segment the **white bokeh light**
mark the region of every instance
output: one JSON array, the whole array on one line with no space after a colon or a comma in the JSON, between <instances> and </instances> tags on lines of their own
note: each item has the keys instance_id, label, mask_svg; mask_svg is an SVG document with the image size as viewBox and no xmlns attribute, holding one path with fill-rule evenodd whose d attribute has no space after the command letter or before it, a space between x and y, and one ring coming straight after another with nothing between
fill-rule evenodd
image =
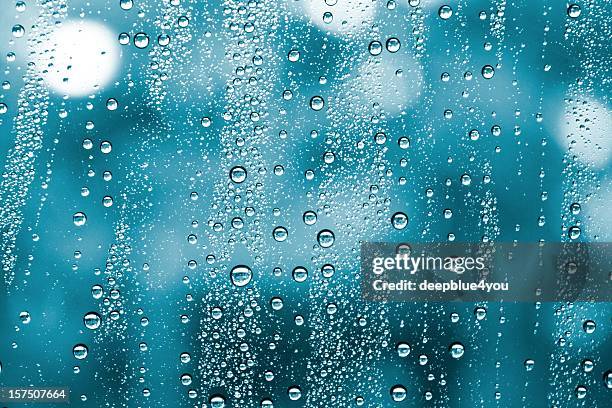
<instances>
[{"instance_id":1,"label":"white bokeh light","mask_svg":"<svg viewBox=\"0 0 612 408\"><path fill-rule=\"evenodd\" d=\"M48 87L58 93L71 96L83 96L95 93L103 86L113 79L118 69L120 56L120 50L116 40L116 35L102 24L92 21L83 20L79 21L68 21L55 29L39 46L39 60L37 64Z\"/></svg>"},{"instance_id":2,"label":"white bokeh light","mask_svg":"<svg viewBox=\"0 0 612 408\"><path fill-rule=\"evenodd\" d=\"M569 147L571 152L582 162L589 163L598 168L606 167L611 157L612 141L608 133L612 127L612 112L599 102L590 98L573 98L569 107L559 119L559 130L556 134L557 140L562 147Z\"/></svg>"},{"instance_id":3,"label":"white bokeh light","mask_svg":"<svg viewBox=\"0 0 612 408\"><path fill-rule=\"evenodd\" d=\"M399 114L405 109L417 102L420 98L423 85L423 77L422 66L413 58L408 55L393 55L387 53L381 61L366 60L359 68L356 75L344 84L358 96L363 105L370 105L374 102L379 103L386 113L392 116Z\"/></svg>"}]
</instances>

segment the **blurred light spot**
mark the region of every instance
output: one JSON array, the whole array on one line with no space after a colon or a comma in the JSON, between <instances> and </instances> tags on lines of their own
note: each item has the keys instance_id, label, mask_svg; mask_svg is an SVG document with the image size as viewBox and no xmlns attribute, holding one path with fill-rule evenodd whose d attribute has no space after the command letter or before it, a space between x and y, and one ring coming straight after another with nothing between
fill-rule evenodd
<instances>
[{"instance_id":1,"label":"blurred light spot","mask_svg":"<svg viewBox=\"0 0 612 408\"><path fill-rule=\"evenodd\" d=\"M347 86L355 90L365 106L377 102L385 112L391 115L397 114L418 101L421 95L423 84L423 75L421 65L411 57L406 55L396 55L386 54L382 61L374 62L370 59L359 67L357 76L347 82Z\"/></svg>"},{"instance_id":2,"label":"blurred light spot","mask_svg":"<svg viewBox=\"0 0 612 408\"><path fill-rule=\"evenodd\" d=\"M599 102L591 99L573 98L560 120L559 132L556 132L557 140L562 147L569 148L570 154L574 154L581 162L589 163L598 168L604 167L610 161L610 151L612 147L612 138L608 136L609 129L612 129L612 112Z\"/></svg>"},{"instance_id":3,"label":"blurred light spot","mask_svg":"<svg viewBox=\"0 0 612 408\"><path fill-rule=\"evenodd\" d=\"M120 55L119 48L116 42L116 35L105 26L99 23L91 21L68 21L51 33L40 45L38 50L40 59L37 64L42 72L46 83L50 88L59 93L71 96L83 96L97 92L100 88L112 80L118 68Z\"/></svg>"}]
</instances>

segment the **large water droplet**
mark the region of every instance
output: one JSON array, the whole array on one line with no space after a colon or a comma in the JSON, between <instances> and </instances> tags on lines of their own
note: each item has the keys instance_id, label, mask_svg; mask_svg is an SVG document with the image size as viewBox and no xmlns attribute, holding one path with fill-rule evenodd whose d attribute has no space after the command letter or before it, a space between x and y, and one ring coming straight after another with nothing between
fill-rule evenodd
<instances>
[{"instance_id":1,"label":"large water droplet","mask_svg":"<svg viewBox=\"0 0 612 408\"><path fill-rule=\"evenodd\" d=\"M410 354L411 348L409 344L404 342L401 342L396 345L396 349L398 353L399 357L406 357Z\"/></svg>"},{"instance_id":2,"label":"large water droplet","mask_svg":"<svg viewBox=\"0 0 612 408\"><path fill-rule=\"evenodd\" d=\"M84 344L76 344L73 348L73 354L75 358L81 360L86 358L88 354L88 347Z\"/></svg>"},{"instance_id":3,"label":"large water droplet","mask_svg":"<svg viewBox=\"0 0 612 408\"><path fill-rule=\"evenodd\" d=\"M449 346L449 350L453 358L458 359L462 357L464 353L465 350L463 344L462 344L458 342L454 342Z\"/></svg>"},{"instance_id":4,"label":"large water droplet","mask_svg":"<svg viewBox=\"0 0 612 408\"><path fill-rule=\"evenodd\" d=\"M298 266L293 269L292 276L295 281L300 283L305 281L307 279L308 275L308 271L305 267L301 266Z\"/></svg>"},{"instance_id":5,"label":"large water droplet","mask_svg":"<svg viewBox=\"0 0 612 408\"><path fill-rule=\"evenodd\" d=\"M440 7L438 11L438 14L440 18L446 20L450 18L453 14L453 12L452 8L448 5L444 5Z\"/></svg>"},{"instance_id":6,"label":"large water droplet","mask_svg":"<svg viewBox=\"0 0 612 408\"><path fill-rule=\"evenodd\" d=\"M297 386L293 386L288 389L288 395L291 400L295 401L300 399L302 395L301 389Z\"/></svg>"},{"instance_id":7,"label":"large water droplet","mask_svg":"<svg viewBox=\"0 0 612 408\"><path fill-rule=\"evenodd\" d=\"M322 230L318 233L317 238L319 245L324 248L328 248L332 246L333 245L335 240L335 236L333 232L331 230L325 229L323 230Z\"/></svg>"},{"instance_id":8,"label":"large water droplet","mask_svg":"<svg viewBox=\"0 0 612 408\"><path fill-rule=\"evenodd\" d=\"M224 408L225 406L225 397L221 395L214 395L210 397L210 404L211 408Z\"/></svg>"},{"instance_id":9,"label":"large water droplet","mask_svg":"<svg viewBox=\"0 0 612 408\"><path fill-rule=\"evenodd\" d=\"M406 397L407 396L407 392L406 388L402 385L396 385L391 388L390 393L392 398L394 402L399 402L403 401Z\"/></svg>"},{"instance_id":10,"label":"large water droplet","mask_svg":"<svg viewBox=\"0 0 612 408\"><path fill-rule=\"evenodd\" d=\"M95 312L90 312L85 315L83 319L85 326L89 329L93 330L98 329L101 323L101 318L99 314Z\"/></svg>"},{"instance_id":11,"label":"large water droplet","mask_svg":"<svg viewBox=\"0 0 612 408\"><path fill-rule=\"evenodd\" d=\"M247 177L247 172L245 168L241 166L234 166L230 171L230 179L235 183L240 183L244 182Z\"/></svg>"},{"instance_id":12,"label":"large water droplet","mask_svg":"<svg viewBox=\"0 0 612 408\"><path fill-rule=\"evenodd\" d=\"M87 220L86 214L82 212L76 212L73 216L73 222L75 226L84 226Z\"/></svg>"},{"instance_id":13,"label":"large water droplet","mask_svg":"<svg viewBox=\"0 0 612 408\"><path fill-rule=\"evenodd\" d=\"M273 236L274 240L278 242L282 242L286 240L288 237L288 232L286 228L282 226L277 226L273 231Z\"/></svg>"},{"instance_id":14,"label":"large water droplet","mask_svg":"<svg viewBox=\"0 0 612 408\"><path fill-rule=\"evenodd\" d=\"M149 38L147 34L142 32L138 32L134 37L134 44L137 48L142 49L146 48L149 44Z\"/></svg>"},{"instance_id":15,"label":"large water droplet","mask_svg":"<svg viewBox=\"0 0 612 408\"><path fill-rule=\"evenodd\" d=\"M396 212L391 218L391 223L394 228L398 230L403 230L408 224L408 217L405 213L401 212Z\"/></svg>"},{"instance_id":16,"label":"large water droplet","mask_svg":"<svg viewBox=\"0 0 612 408\"><path fill-rule=\"evenodd\" d=\"M15 24L12 29L12 33L14 37L19 38L23 37L25 33L25 29L22 25L18 24Z\"/></svg>"},{"instance_id":17,"label":"large water droplet","mask_svg":"<svg viewBox=\"0 0 612 408\"><path fill-rule=\"evenodd\" d=\"M310 107L315 111L319 111L323 108L325 103L323 98L320 96L313 96L310 101Z\"/></svg>"},{"instance_id":18,"label":"large water droplet","mask_svg":"<svg viewBox=\"0 0 612 408\"><path fill-rule=\"evenodd\" d=\"M495 72L494 68L490 65L485 65L482 69L481 71L482 75L485 79L490 79L494 77Z\"/></svg>"},{"instance_id":19,"label":"large water droplet","mask_svg":"<svg viewBox=\"0 0 612 408\"><path fill-rule=\"evenodd\" d=\"M580 16L581 12L581 9L579 5L577 4L572 4L568 6L567 12L568 16L572 18L576 18Z\"/></svg>"},{"instance_id":20,"label":"large water droplet","mask_svg":"<svg viewBox=\"0 0 612 408\"><path fill-rule=\"evenodd\" d=\"M252 270L248 266L244 265L237 265L231 270L230 274L231 280L234 285L238 287L242 287L246 285L251 281L252 277Z\"/></svg>"}]
</instances>

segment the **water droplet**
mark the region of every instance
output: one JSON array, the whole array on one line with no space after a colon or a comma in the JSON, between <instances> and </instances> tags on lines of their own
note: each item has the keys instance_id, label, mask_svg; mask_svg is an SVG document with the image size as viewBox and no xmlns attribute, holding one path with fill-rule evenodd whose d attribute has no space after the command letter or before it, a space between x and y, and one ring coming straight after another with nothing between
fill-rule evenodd
<instances>
[{"instance_id":1,"label":"water droplet","mask_svg":"<svg viewBox=\"0 0 612 408\"><path fill-rule=\"evenodd\" d=\"M408 356L411 352L411 348L409 344L404 342L401 342L396 345L396 349L399 356L403 358Z\"/></svg>"},{"instance_id":2,"label":"water droplet","mask_svg":"<svg viewBox=\"0 0 612 408\"><path fill-rule=\"evenodd\" d=\"M572 18L576 18L580 16L581 12L581 9L579 5L577 4L572 4L568 6L567 12L568 16Z\"/></svg>"},{"instance_id":3,"label":"water droplet","mask_svg":"<svg viewBox=\"0 0 612 408\"><path fill-rule=\"evenodd\" d=\"M120 7L124 10L130 10L133 6L133 0L120 0Z\"/></svg>"},{"instance_id":4,"label":"water droplet","mask_svg":"<svg viewBox=\"0 0 612 408\"><path fill-rule=\"evenodd\" d=\"M403 401L406 397L407 395L407 391L405 387L401 385L396 385L391 388L390 393L392 398L394 402L399 402Z\"/></svg>"},{"instance_id":5,"label":"water droplet","mask_svg":"<svg viewBox=\"0 0 612 408\"><path fill-rule=\"evenodd\" d=\"M460 178L461 184L465 186L469 186L471 183L471 178L469 174L463 174Z\"/></svg>"},{"instance_id":6,"label":"water droplet","mask_svg":"<svg viewBox=\"0 0 612 408\"><path fill-rule=\"evenodd\" d=\"M238 265L231 269L230 275L231 280L234 285L238 287L242 287L246 285L251 281L252 277L252 270L248 266L242 265Z\"/></svg>"},{"instance_id":7,"label":"water droplet","mask_svg":"<svg viewBox=\"0 0 612 408\"><path fill-rule=\"evenodd\" d=\"M603 375L603 380L605 385L608 389L612 389L612 370L607 370Z\"/></svg>"},{"instance_id":8,"label":"water droplet","mask_svg":"<svg viewBox=\"0 0 612 408\"><path fill-rule=\"evenodd\" d=\"M273 408L274 406L272 400L266 398L261 401L260 406L262 408Z\"/></svg>"},{"instance_id":9,"label":"water droplet","mask_svg":"<svg viewBox=\"0 0 612 408\"><path fill-rule=\"evenodd\" d=\"M171 37L167 34L160 34L158 37L158 44L163 47L165 47L169 45L170 43Z\"/></svg>"},{"instance_id":10,"label":"water droplet","mask_svg":"<svg viewBox=\"0 0 612 408\"><path fill-rule=\"evenodd\" d=\"M382 51L383 47L381 42L375 40L370 43L368 47L369 53L374 56L380 55Z\"/></svg>"},{"instance_id":11,"label":"water droplet","mask_svg":"<svg viewBox=\"0 0 612 408\"><path fill-rule=\"evenodd\" d=\"M95 284L97 285L93 285L91 289L92 297L95 299L100 299L103 295L103 288L101 285Z\"/></svg>"},{"instance_id":12,"label":"water droplet","mask_svg":"<svg viewBox=\"0 0 612 408\"><path fill-rule=\"evenodd\" d=\"M318 233L317 238L319 245L324 248L328 248L332 246L333 245L335 240L335 236L333 232L331 230L325 229L323 230L322 230Z\"/></svg>"},{"instance_id":13,"label":"water droplet","mask_svg":"<svg viewBox=\"0 0 612 408\"><path fill-rule=\"evenodd\" d=\"M288 60L291 62L296 62L298 61L300 57L300 53L298 50L292 49L288 54Z\"/></svg>"},{"instance_id":14,"label":"water droplet","mask_svg":"<svg viewBox=\"0 0 612 408\"><path fill-rule=\"evenodd\" d=\"M283 307L283 302L282 298L278 297L274 297L270 299L270 304L273 310L278 311L282 309Z\"/></svg>"},{"instance_id":15,"label":"water droplet","mask_svg":"<svg viewBox=\"0 0 612 408\"><path fill-rule=\"evenodd\" d=\"M184 28L188 26L189 24L189 20L187 16L180 16L178 20L178 23L179 27Z\"/></svg>"},{"instance_id":16,"label":"water droplet","mask_svg":"<svg viewBox=\"0 0 612 408\"><path fill-rule=\"evenodd\" d=\"M313 96L310 100L310 107L315 111L319 111L323 108L325 103L323 98L320 96Z\"/></svg>"},{"instance_id":17,"label":"water droplet","mask_svg":"<svg viewBox=\"0 0 612 408\"><path fill-rule=\"evenodd\" d=\"M102 141L100 145L100 149L103 154L109 154L112 150L112 144L108 141Z\"/></svg>"},{"instance_id":18,"label":"water droplet","mask_svg":"<svg viewBox=\"0 0 612 408\"><path fill-rule=\"evenodd\" d=\"M399 51L401 47L401 43L400 43L399 39L395 38L396 37L392 37L386 40L386 49L391 53L395 53Z\"/></svg>"},{"instance_id":19,"label":"water droplet","mask_svg":"<svg viewBox=\"0 0 612 408\"><path fill-rule=\"evenodd\" d=\"M245 168L241 166L234 166L230 171L230 179L235 183L240 183L244 182L247 177L247 172Z\"/></svg>"},{"instance_id":20,"label":"water droplet","mask_svg":"<svg viewBox=\"0 0 612 408\"><path fill-rule=\"evenodd\" d=\"M485 65L482 69L481 71L482 75L485 79L490 79L494 76L495 72L494 68L490 65Z\"/></svg>"},{"instance_id":21,"label":"water droplet","mask_svg":"<svg viewBox=\"0 0 612 408\"><path fill-rule=\"evenodd\" d=\"M211 408L224 408L225 406L225 397L217 394L210 397L210 400L209 400Z\"/></svg>"},{"instance_id":22,"label":"water droplet","mask_svg":"<svg viewBox=\"0 0 612 408\"><path fill-rule=\"evenodd\" d=\"M110 196L104 196L102 200L102 203L104 207L111 207L113 204L113 198Z\"/></svg>"},{"instance_id":23,"label":"water droplet","mask_svg":"<svg viewBox=\"0 0 612 408\"><path fill-rule=\"evenodd\" d=\"M571 226L568 231L568 235L570 239L575 240L579 238L581 234L581 230L580 227L576 226Z\"/></svg>"},{"instance_id":24,"label":"water droplet","mask_svg":"<svg viewBox=\"0 0 612 408\"><path fill-rule=\"evenodd\" d=\"M118 39L118 40L121 45L125 45L129 44L130 40L130 36L128 33L124 32L123 32L119 34Z\"/></svg>"},{"instance_id":25,"label":"water droplet","mask_svg":"<svg viewBox=\"0 0 612 408\"><path fill-rule=\"evenodd\" d=\"M586 320L583 324L583 331L584 329L585 333L590 334L594 333L596 329L596 323L592 320Z\"/></svg>"},{"instance_id":26,"label":"water droplet","mask_svg":"<svg viewBox=\"0 0 612 408\"><path fill-rule=\"evenodd\" d=\"M305 211L303 215L303 222L307 225L313 225L316 223L317 219L317 214L313 211Z\"/></svg>"},{"instance_id":27,"label":"water droplet","mask_svg":"<svg viewBox=\"0 0 612 408\"><path fill-rule=\"evenodd\" d=\"M398 230L403 230L408 224L408 217L405 213L401 212L396 212L391 218L391 223L394 228Z\"/></svg>"},{"instance_id":28,"label":"water droplet","mask_svg":"<svg viewBox=\"0 0 612 408\"><path fill-rule=\"evenodd\" d=\"M386 134L382 132L377 132L374 137L375 143L379 145L383 145L386 141Z\"/></svg>"},{"instance_id":29,"label":"water droplet","mask_svg":"<svg viewBox=\"0 0 612 408\"><path fill-rule=\"evenodd\" d=\"M333 265L329 264L326 264L321 267L321 271L322 275L326 278L330 278L334 275L335 271L335 267Z\"/></svg>"},{"instance_id":30,"label":"water droplet","mask_svg":"<svg viewBox=\"0 0 612 408\"><path fill-rule=\"evenodd\" d=\"M478 307L474 309L474 314L477 320L483 320L486 316L487 312L485 308L483 307Z\"/></svg>"},{"instance_id":31,"label":"water droplet","mask_svg":"<svg viewBox=\"0 0 612 408\"><path fill-rule=\"evenodd\" d=\"M301 389L297 386L293 386L288 388L288 395L291 400L295 401L300 399L302 395Z\"/></svg>"},{"instance_id":32,"label":"water droplet","mask_svg":"<svg viewBox=\"0 0 612 408\"><path fill-rule=\"evenodd\" d=\"M586 397L587 393L587 389L585 386L581 385L578 385L575 390L575 394L578 399L583 399Z\"/></svg>"},{"instance_id":33,"label":"water droplet","mask_svg":"<svg viewBox=\"0 0 612 408\"><path fill-rule=\"evenodd\" d=\"M93 330L98 329L101 323L101 318L99 314L95 312L90 312L85 315L83 319L85 326L89 329Z\"/></svg>"},{"instance_id":34,"label":"water droplet","mask_svg":"<svg viewBox=\"0 0 612 408\"><path fill-rule=\"evenodd\" d=\"M274 240L278 242L282 242L286 240L288 237L288 232L286 228L282 226L277 226L273 231L273 236Z\"/></svg>"},{"instance_id":35,"label":"water droplet","mask_svg":"<svg viewBox=\"0 0 612 408\"><path fill-rule=\"evenodd\" d=\"M585 373L586 371L587 373L592 371L594 367L594 362L588 359L584 359L581 364Z\"/></svg>"},{"instance_id":36,"label":"water droplet","mask_svg":"<svg viewBox=\"0 0 612 408\"><path fill-rule=\"evenodd\" d=\"M526 359L524 362L524 366L527 372L528 371L532 371L535 364L535 361L532 359Z\"/></svg>"},{"instance_id":37,"label":"water droplet","mask_svg":"<svg viewBox=\"0 0 612 408\"><path fill-rule=\"evenodd\" d=\"M30 313L26 311L22 311L21 313L20 311L19 317L22 323L25 324L29 324L31 321L31 317Z\"/></svg>"},{"instance_id":38,"label":"water droplet","mask_svg":"<svg viewBox=\"0 0 612 408\"><path fill-rule=\"evenodd\" d=\"M113 111L117 109L118 107L118 101L114 98L109 98L106 103L106 106L109 111Z\"/></svg>"},{"instance_id":39,"label":"water droplet","mask_svg":"<svg viewBox=\"0 0 612 408\"><path fill-rule=\"evenodd\" d=\"M331 24L333 21L333 15L331 12L327 11L323 13L323 22L327 24Z\"/></svg>"},{"instance_id":40,"label":"water droplet","mask_svg":"<svg viewBox=\"0 0 612 408\"><path fill-rule=\"evenodd\" d=\"M76 344L73 348L73 354L75 358L81 360L86 358L88 354L88 347L84 344Z\"/></svg>"},{"instance_id":41,"label":"water droplet","mask_svg":"<svg viewBox=\"0 0 612 408\"><path fill-rule=\"evenodd\" d=\"M298 266L293 269L292 276L295 281L299 283L303 282L307 279L308 275L308 270L304 267L302 266Z\"/></svg>"},{"instance_id":42,"label":"water droplet","mask_svg":"<svg viewBox=\"0 0 612 408\"><path fill-rule=\"evenodd\" d=\"M17 24L12 27L12 33L14 37L19 38L23 37L25 33L25 29L22 25L18 24Z\"/></svg>"},{"instance_id":43,"label":"water droplet","mask_svg":"<svg viewBox=\"0 0 612 408\"><path fill-rule=\"evenodd\" d=\"M181 384L187 386L191 384L192 382L192 377L190 374L186 373L183 373L180 378Z\"/></svg>"},{"instance_id":44,"label":"water droplet","mask_svg":"<svg viewBox=\"0 0 612 408\"><path fill-rule=\"evenodd\" d=\"M444 5L439 8L438 13L439 17L445 20L449 19L453 14L453 12L452 8L448 5Z\"/></svg>"},{"instance_id":45,"label":"water droplet","mask_svg":"<svg viewBox=\"0 0 612 408\"><path fill-rule=\"evenodd\" d=\"M457 359L461 358L464 354L465 349L464 348L463 344L462 344L458 342L454 342L449 346L449 350L453 358Z\"/></svg>"},{"instance_id":46,"label":"water droplet","mask_svg":"<svg viewBox=\"0 0 612 408\"><path fill-rule=\"evenodd\" d=\"M146 48L149 44L149 38L147 34L142 32L138 32L134 37L134 44L137 48L142 49Z\"/></svg>"},{"instance_id":47,"label":"water droplet","mask_svg":"<svg viewBox=\"0 0 612 408\"><path fill-rule=\"evenodd\" d=\"M75 226L82 226L86 224L87 218L84 212L76 212L73 216L73 222Z\"/></svg>"}]
</instances>

